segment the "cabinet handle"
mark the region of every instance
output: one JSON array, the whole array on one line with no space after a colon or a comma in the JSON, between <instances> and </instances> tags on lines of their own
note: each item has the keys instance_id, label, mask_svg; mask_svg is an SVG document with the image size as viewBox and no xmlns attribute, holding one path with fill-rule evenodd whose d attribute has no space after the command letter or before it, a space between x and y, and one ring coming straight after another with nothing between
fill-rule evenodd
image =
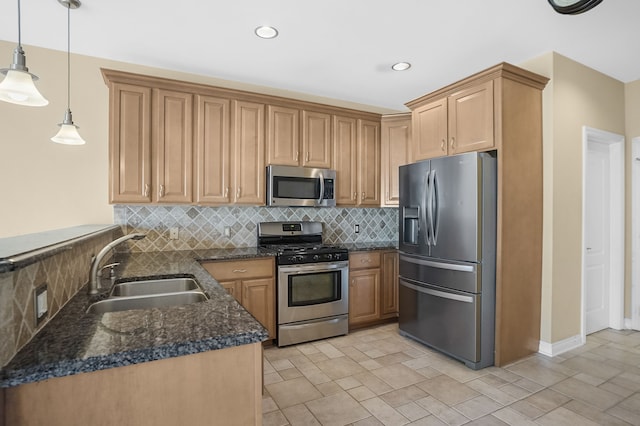
<instances>
[{"instance_id":1,"label":"cabinet handle","mask_svg":"<svg viewBox=\"0 0 640 426\"><path fill-rule=\"evenodd\" d=\"M305 162L307 162L308 164L309 160L309 153L307 150L305 160Z\"/></svg>"},{"instance_id":2,"label":"cabinet handle","mask_svg":"<svg viewBox=\"0 0 640 426\"><path fill-rule=\"evenodd\" d=\"M444 152L446 148L446 142L444 138L441 141L441 150Z\"/></svg>"},{"instance_id":3,"label":"cabinet handle","mask_svg":"<svg viewBox=\"0 0 640 426\"><path fill-rule=\"evenodd\" d=\"M224 191L224 198L227 198L229 193L229 187L226 187Z\"/></svg>"},{"instance_id":4,"label":"cabinet handle","mask_svg":"<svg viewBox=\"0 0 640 426\"><path fill-rule=\"evenodd\" d=\"M240 198L241 191L241 187L238 187L236 191L236 200Z\"/></svg>"},{"instance_id":5,"label":"cabinet handle","mask_svg":"<svg viewBox=\"0 0 640 426\"><path fill-rule=\"evenodd\" d=\"M163 198L165 194L165 189L164 184L161 184L159 188L159 198Z\"/></svg>"},{"instance_id":6,"label":"cabinet handle","mask_svg":"<svg viewBox=\"0 0 640 426\"><path fill-rule=\"evenodd\" d=\"M148 197L149 196L150 186L149 184L145 184L144 186L143 195L144 197Z\"/></svg>"},{"instance_id":7,"label":"cabinet handle","mask_svg":"<svg viewBox=\"0 0 640 426\"><path fill-rule=\"evenodd\" d=\"M235 269L231 272L236 273L246 273L247 271L247 269Z\"/></svg>"},{"instance_id":8,"label":"cabinet handle","mask_svg":"<svg viewBox=\"0 0 640 426\"><path fill-rule=\"evenodd\" d=\"M361 263L371 263L371 259L369 258L363 258L362 260L361 258Z\"/></svg>"},{"instance_id":9,"label":"cabinet handle","mask_svg":"<svg viewBox=\"0 0 640 426\"><path fill-rule=\"evenodd\" d=\"M299 157L299 153L300 152L296 151L295 156L295 161L298 162Z\"/></svg>"},{"instance_id":10,"label":"cabinet handle","mask_svg":"<svg viewBox=\"0 0 640 426\"><path fill-rule=\"evenodd\" d=\"M365 192L362 192L362 196L361 200L365 200L365 194L366 196Z\"/></svg>"},{"instance_id":11,"label":"cabinet handle","mask_svg":"<svg viewBox=\"0 0 640 426\"><path fill-rule=\"evenodd\" d=\"M451 149L455 149L455 137L452 137L451 140L451 145L450 143Z\"/></svg>"},{"instance_id":12,"label":"cabinet handle","mask_svg":"<svg viewBox=\"0 0 640 426\"><path fill-rule=\"evenodd\" d=\"M354 192L352 198L354 200L356 200L357 196L357 194L358 193Z\"/></svg>"}]
</instances>

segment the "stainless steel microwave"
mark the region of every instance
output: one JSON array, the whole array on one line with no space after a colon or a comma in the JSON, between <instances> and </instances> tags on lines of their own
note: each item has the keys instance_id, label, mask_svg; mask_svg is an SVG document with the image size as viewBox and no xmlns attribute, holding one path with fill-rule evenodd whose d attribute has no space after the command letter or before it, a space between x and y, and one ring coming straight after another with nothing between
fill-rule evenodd
<instances>
[{"instance_id":1,"label":"stainless steel microwave","mask_svg":"<svg viewBox=\"0 0 640 426\"><path fill-rule=\"evenodd\" d=\"M283 206L330 207L336 206L335 187L336 171L329 169L274 165L269 165L266 169L267 195L267 206Z\"/></svg>"}]
</instances>

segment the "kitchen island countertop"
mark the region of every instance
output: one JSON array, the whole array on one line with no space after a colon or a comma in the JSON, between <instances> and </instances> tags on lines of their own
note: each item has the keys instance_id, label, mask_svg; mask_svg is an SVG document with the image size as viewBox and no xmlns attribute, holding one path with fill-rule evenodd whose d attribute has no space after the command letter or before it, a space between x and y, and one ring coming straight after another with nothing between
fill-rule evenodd
<instances>
[{"instance_id":1,"label":"kitchen island countertop","mask_svg":"<svg viewBox=\"0 0 640 426\"><path fill-rule=\"evenodd\" d=\"M185 305L97 314L85 313L90 301L85 285L60 311L0 372L0 387L10 387L52 378L134 364L264 341L268 339L268 331L200 266L198 261L246 258L268 257L273 255L255 248L222 249L116 254L115 260L122 263L116 268L118 278L145 277L162 277L191 275L197 280L210 297L207 301Z\"/></svg>"}]
</instances>

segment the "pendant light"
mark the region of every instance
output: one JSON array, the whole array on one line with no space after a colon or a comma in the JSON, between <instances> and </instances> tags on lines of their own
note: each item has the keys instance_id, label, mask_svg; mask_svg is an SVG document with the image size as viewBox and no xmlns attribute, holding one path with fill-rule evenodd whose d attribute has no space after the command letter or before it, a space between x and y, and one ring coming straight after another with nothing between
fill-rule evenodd
<instances>
[{"instance_id":1,"label":"pendant light","mask_svg":"<svg viewBox=\"0 0 640 426\"><path fill-rule=\"evenodd\" d=\"M0 100L15 104L27 106L44 106L48 104L48 100L43 97L35 86L34 82L38 77L28 72L26 65L26 57L21 45L21 30L20 7L20 0L18 0L18 46L14 49L13 56L13 61L9 68L0 69L0 72L6 76L0 85Z\"/></svg>"},{"instance_id":2,"label":"pendant light","mask_svg":"<svg viewBox=\"0 0 640 426\"><path fill-rule=\"evenodd\" d=\"M67 18L68 23L67 28L68 32L67 59L67 108L64 117L63 122L59 124L60 129L56 135L50 139L57 143L71 145L82 145L86 143L78 133L78 127L73 122L72 117L72 113L69 106L70 104L70 24L70 10L79 8L81 4L79 0L57 0L60 4L67 8Z\"/></svg>"}]
</instances>

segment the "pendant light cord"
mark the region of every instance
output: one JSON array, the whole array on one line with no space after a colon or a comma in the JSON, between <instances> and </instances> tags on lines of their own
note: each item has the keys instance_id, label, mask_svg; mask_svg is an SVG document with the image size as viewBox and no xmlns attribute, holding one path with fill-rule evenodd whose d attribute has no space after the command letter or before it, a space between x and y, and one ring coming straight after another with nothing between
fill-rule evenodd
<instances>
[{"instance_id":1,"label":"pendant light cord","mask_svg":"<svg viewBox=\"0 0 640 426\"><path fill-rule=\"evenodd\" d=\"M68 35L67 46L67 71L68 76L67 93L67 110L71 109L70 108L70 11L71 9L69 4L67 7L68 20L67 37Z\"/></svg>"},{"instance_id":2,"label":"pendant light cord","mask_svg":"<svg viewBox=\"0 0 640 426\"><path fill-rule=\"evenodd\" d=\"M20 0L18 0L18 42L18 46L21 47L21 4Z\"/></svg>"}]
</instances>

